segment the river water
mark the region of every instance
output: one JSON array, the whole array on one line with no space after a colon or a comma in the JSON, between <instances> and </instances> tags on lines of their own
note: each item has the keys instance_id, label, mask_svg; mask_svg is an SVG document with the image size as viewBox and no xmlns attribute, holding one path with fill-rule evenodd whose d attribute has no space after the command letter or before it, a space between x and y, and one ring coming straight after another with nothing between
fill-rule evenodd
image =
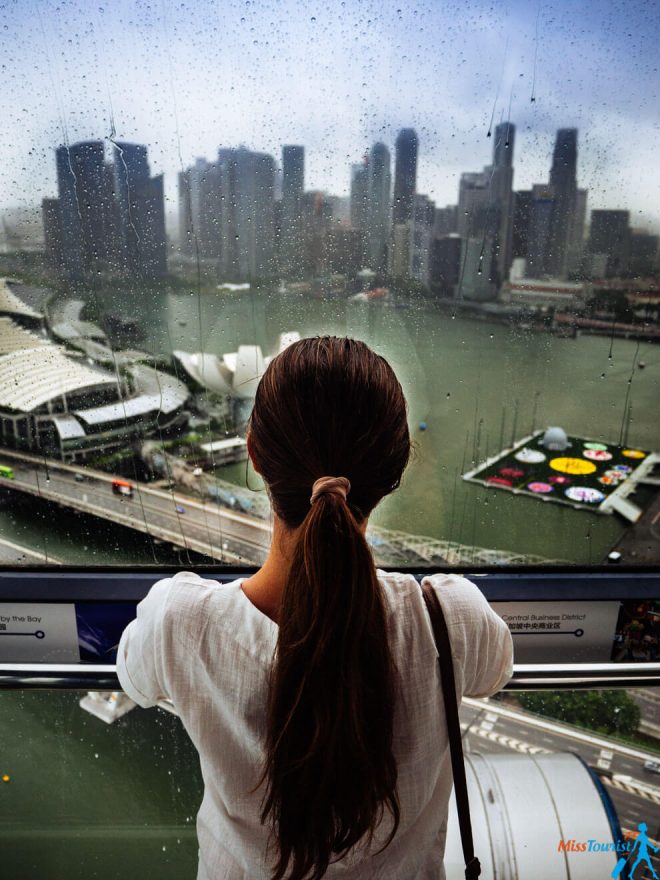
<instances>
[{"instance_id":1,"label":"river water","mask_svg":"<svg viewBox=\"0 0 660 880\"><path fill-rule=\"evenodd\" d=\"M649 450L660 449L660 427L658 417L660 348L648 343L594 336L563 339L506 325L460 318L424 305L402 309L338 300L321 301L273 292L224 295L192 292L148 292L142 297L119 291L96 306L142 325L147 337L141 347L158 356L176 349L221 353L235 351L242 344L259 344L265 355L275 353L280 333L296 329L301 335L334 334L360 338L388 359L400 379L409 404L409 424L418 448L399 489L373 512L371 521L384 527L468 545L585 564L601 562L624 531L625 523L617 516L600 515L462 481L461 474L501 448L539 428L559 424L567 433L616 444L627 430L627 445ZM30 503L13 510L0 510L0 530L10 539L74 563L154 562L152 547L146 538L70 514L52 516L52 508L36 508ZM222 477L245 484L245 466L225 467ZM250 469L249 486L260 486L258 476ZM423 432L418 427L422 420L429 426Z\"/></svg>"}]
</instances>

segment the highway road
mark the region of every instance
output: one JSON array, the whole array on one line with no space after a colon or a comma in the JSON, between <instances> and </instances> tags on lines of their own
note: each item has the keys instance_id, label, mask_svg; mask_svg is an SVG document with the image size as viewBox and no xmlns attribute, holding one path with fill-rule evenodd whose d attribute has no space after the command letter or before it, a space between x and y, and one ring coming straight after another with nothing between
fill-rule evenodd
<instances>
[{"instance_id":1,"label":"highway road","mask_svg":"<svg viewBox=\"0 0 660 880\"><path fill-rule=\"evenodd\" d=\"M112 476L101 472L3 450L0 456L0 464L14 468L14 479L0 478L0 485L16 491L21 491L149 534L154 538L207 556L219 562L261 565L266 557L272 531L268 522L229 510L211 502L203 502L172 491L130 481L135 487L133 497L113 494Z\"/></svg>"},{"instance_id":2,"label":"highway road","mask_svg":"<svg viewBox=\"0 0 660 880\"><path fill-rule=\"evenodd\" d=\"M637 749L594 736L591 742L584 742L585 731L513 708L510 704L497 701L464 699L460 712L461 725L464 731L464 750L486 754L513 751L523 754L536 754L543 752L571 751L577 754L590 766L599 771L618 814L623 832L636 831L639 822L647 822L649 836L658 847L660 838L660 775L651 774L643 768L645 756L633 756ZM660 853L652 853L655 872L660 875ZM653 691L646 689L653 696Z\"/></svg>"}]
</instances>

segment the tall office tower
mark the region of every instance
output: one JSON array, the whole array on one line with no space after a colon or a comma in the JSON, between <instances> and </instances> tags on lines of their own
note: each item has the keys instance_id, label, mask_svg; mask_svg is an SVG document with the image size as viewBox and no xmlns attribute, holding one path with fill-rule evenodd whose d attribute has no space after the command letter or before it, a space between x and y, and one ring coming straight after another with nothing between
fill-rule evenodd
<instances>
[{"instance_id":1,"label":"tall office tower","mask_svg":"<svg viewBox=\"0 0 660 880\"><path fill-rule=\"evenodd\" d=\"M580 272L584 258L585 240L584 242L587 207L587 201L588 191L585 189L577 189L576 196L576 201L574 214L572 228L569 240L567 266L567 272L574 275Z\"/></svg>"},{"instance_id":2,"label":"tall office tower","mask_svg":"<svg viewBox=\"0 0 660 880\"><path fill-rule=\"evenodd\" d=\"M495 298L500 281L497 261L498 251L500 212L497 205L492 199L491 182L494 170L488 166L483 172L461 174L460 180L457 225L458 233L463 241L460 285L459 295L468 299L485 300Z\"/></svg>"},{"instance_id":3,"label":"tall office tower","mask_svg":"<svg viewBox=\"0 0 660 880\"><path fill-rule=\"evenodd\" d=\"M515 135L515 126L507 121L498 125L495 130L493 162L490 184L490 199L494 226L493 230L497 260L498 274L500 283L508 279L512 256L513 219L514 209L513 184L513 158Z\"/></svg>"},{"instance_id":4,"label":"tall office tower","mask_svg":"<svg viewBox=\"0 0 660 880\"><path fill-rule=\"evenodd\" d=\"M592 210L590 231L589 248L591 256L600 255L606 255L606 277L615 277L627 274L629 270L630 258L630 241L629 212L625 210Z\"/></svg>"},{"instance_id":5,"label":"tall office tower","mask_svg":"<svg viewBox=\"0 0 660 880\"><path fill-rule=\"evenodd\" d=\"M553 155L553 161L550 173L550 184L554 190L554 204L551 224L550 245L547 255L547 273L561 279L567 278L569 251L574 226L577 195L577 129L558 129Z\"/></svg>"},{"instance_id":6,"label":"tall office tower","mask_svg":"<svg viewBox=\"0 0 660 880\"><path fill-rule=\"evenodd\" d=\"M410 274L410 223L406 223L393 224L388 257L388 274L394 278L407 278Z\"/></svg>"},{"instance_id":7,"label":"tall office tower","mask_svg":"<svg viewBox=\"0 0 660 880\"><path fill-rule=\"evenodd\" d=\"M326 238L331 230L333 220L331 203L323 191L309 191L304 193L301 198L301 209L303 234L302 245L302 257L303 275L307 277L320 275L327 269L324 258L327 251Z\"/></svg>"},{"instance_id":8,"label":"tall office tower","mask_svg":"<svg viewBox=\"0 0 660 880\"><path fill-rule=\"evenodd\" d=\"M389 151L383 143L377 142L373 147L369 156L367 208L368 250L369 268L378 273L384 273L387 269L387 253L391 221L391 164Z\"/></svg>"},{"instance_id":9,"label":"tall office tower","mask_svg":"<svg viewBox=\"0 0 660 880\"><path fill-rule=\"evenodd\" d=\"M365 155L360 163L352 164L351 169L350 202L350 216L351 226L356 229L366 230L368 222L368 155Z\"/></svg>"},{"instance_id":10,"label":"tall office tower","mask_svg":"<svg viewBox=\"0 0 660 880\"><path fill-rule=\"evenodd\" d=\"M638 276L652 276L657 270L657 258L659 237L655 235L640 231L633 231L630 240L630 267L632 272Z\"/></svg>"},{"instance_id":11,"label":"tall office tower","mask_svg":"<svg viewBox=\"0 0 660 880\"><path fill-rule=\"evenodd\" d=\"M438 297L443 298L452 297L460 276L462 239L457 234L453 233L439 237L432 238L429 259L429 285L433 294Z\"/></svg>"},{"instance_id":12,"label":"tall office tower","mask_svg":"<svg viewBox=\"0 0 660 880\"><path fill-rule=\"evenodd\" d=\"M267 154L253 152L242 146L237 149L220 149L218 155L218 176L223 209L220 222L220 270L227 279L242 280L275 276L277 268L274 261L274 207L275 163L273 157Z\"/></svg>"},{"instance_id":13,"label":"tall office tower","mask_svg":"<svg viewBox=\"0 0 660 880\"><path fill-rule=\"evenodd\" d=\"M103 141L91 141L57 148L56 154L63 265L65 273L72 279L80 279L101 274L117 274L117 255L113 249L116 238L116 200L108 198L109 185Z\"/></svg>"},{"instance_id":14,"label":"tall office tower","mask_svg":"<svg viewBox=\"0 0 660 880\"><path fill-rule=\"evenodd\" d=\"M425 284L429 284L429 261L435 214L435 203L425 195L417 194L413 198L413 208L410 222L409 257L409 270L411 277Z\"/></svg>"},{"instance_id":15,"label":"tall office tower","mask_svg":"<svg viewBox=\"0 0 660 880\"><path fill-rule=\"evenodd\" d=\"M550 273L549 265L552 258L552 242L553 220L555 208L555 188L546 184L535 184L532 189L527 237L526 270L526 276L530 278L541 278Z\"/></svg>"},{"instance_id":16,"label":"tall office tower","mask_svg":"<svg viewBox=\"0 0 660 880\"><path fill-rule=\"evenodd\" d=\"M402 129L399 133L396 140L393 215L393 224L404 223L412 219L413 207L413 199L416 189L418 139L414 129Z\"/></svg>"},{"instance_id":17,"label":"tall office tower","mask_svg":"<svg viewBox=\"0 0 660 880\"><path fill-rule=\"evenodd\" d=\"M194 165L179 174L179 243L182 254L189 258L219 256L219 245L213 248L209 241L214 238L212 227L219 228L219 175L217 166L202 158L197 158ZM214 253L208 254L209 249Z\"/></svg>"},{"instance_id":18,"label":"tall office tower","mask_svg":"<svg viewBox=\"0 0 660 880\"><path fill-rule=\"evenodd\" d=\"M146 146L137 144L113 142L114 177L119 225L119 248L122 273L134 277L155 278L163 275L167 272L163 175L151 179Z\"/></svg>"},{"instance_id":19,"label":"tall office tower","mask_svg":"<svg viewBox=\"0 0 660 880\"><path fill-rule=\"evenodd\" d=\"M365 232L362 230L335 224L333 217L333 222L324 237L323 242L323 266L325 271L330 273L344 275L351 289L354 289L358 274L363 265Z\"/></svg>"},{"instance_id":20,"label":"tall office tower","mask_svg":"<svg viewBox=\"0 0 660 880\"><path fill-rule=\"evenodd\" d=\"M489 182L490 176L487 170L483 172L463 172L460 177L457 219L457 232L463 238L475 236L483 233L483 221L485 209L489 199Z\"/></svg>"},{"instance_id":21,"label":"tall office tower","mask_svg":"<svg viewBox=\"0 0 660 880\"><path fill-rule=\"evenodd\" d=\"M434 237L438 239L457 232L457 223L458 209L457 205L451 205L443 208L436 208L434 215L434 226L433 233Z\"/></svg>"},{"instance_id":22,"label":"tall office tower","mask_svg":"<svg viewBox=\"0 0 660 880\"><path fill-rule=\"evenodd\" d=\"M61 221L59 203L59 199L45 198L42 201L42 218L44 233L45 256L47 265L56 272L61 272L63 268L63 261L61 231Z\"/></svg>"},{"instance_id":23,"label":"tall office tower","mask_svg":"<svg viewBox=\"0 0 660 880\"><path fill-rule=\"evenodd\" d=\"M280 264L285 277L301 277L302 238L301 199L304 191L304 147L299 145L284 145L282 149L282 197L280 223Z\"/></svg>"},{"instance_id":24,"label":"tall office tower","mask_svg":"<svg viewBox=\"0 0 660 880\"><path fill-rule=\"evenodd\" d=\"M530 217L532 201L532 190L523 190L514 193L514 200L512 242L512 258L527 258Z\"/></svg>"}]
</instances>

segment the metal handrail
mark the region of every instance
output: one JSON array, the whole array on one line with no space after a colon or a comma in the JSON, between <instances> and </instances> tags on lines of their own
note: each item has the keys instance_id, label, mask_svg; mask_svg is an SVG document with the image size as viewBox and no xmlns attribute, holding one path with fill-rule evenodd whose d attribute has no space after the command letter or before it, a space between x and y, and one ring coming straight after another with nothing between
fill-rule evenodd
<instances>
[{"instance_id":1,"label":"metal handrail","mask_svg":"<svg viewBox=\"0 0 660 880\"><path fill-rule=\"evenodd\" d=\"M529 664L514 664L513 678L505 686L505 690L569 689L595 689L625 687L660 686L660 663L644 662L640 663ZM115 664L94 664L0 663L0 689L69 689L89 691L121 691L121 686L117 677Z\"/></svg>"}]
</instances>

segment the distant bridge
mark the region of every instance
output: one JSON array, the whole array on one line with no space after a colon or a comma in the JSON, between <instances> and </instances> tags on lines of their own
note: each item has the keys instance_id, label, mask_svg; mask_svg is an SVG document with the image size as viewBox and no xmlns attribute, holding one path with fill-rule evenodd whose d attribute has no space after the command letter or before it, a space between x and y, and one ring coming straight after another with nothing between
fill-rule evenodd
<instances>
[{"instance_id":1,"label":"distant bridge","mask_svg":"<svg viewBox=\"0 0 660 880\"><path fill-rule=\"evenodd\" d=\"M132 498L114 494L111 486L114 476L103 472L2 448L0 452L0 463L13 468L14 480L0 478L0 487L22 492L140 531L159 541L206 556L215 561L228 564L262 565L266 558L272 535L271 524L266 520L230 509L204 499L134 481L135 490ZM535 563L560 561L470 546L373 526L368 528L367 537L377 565L389 566L472 565Z\"/></svg>"}]
</instances>

